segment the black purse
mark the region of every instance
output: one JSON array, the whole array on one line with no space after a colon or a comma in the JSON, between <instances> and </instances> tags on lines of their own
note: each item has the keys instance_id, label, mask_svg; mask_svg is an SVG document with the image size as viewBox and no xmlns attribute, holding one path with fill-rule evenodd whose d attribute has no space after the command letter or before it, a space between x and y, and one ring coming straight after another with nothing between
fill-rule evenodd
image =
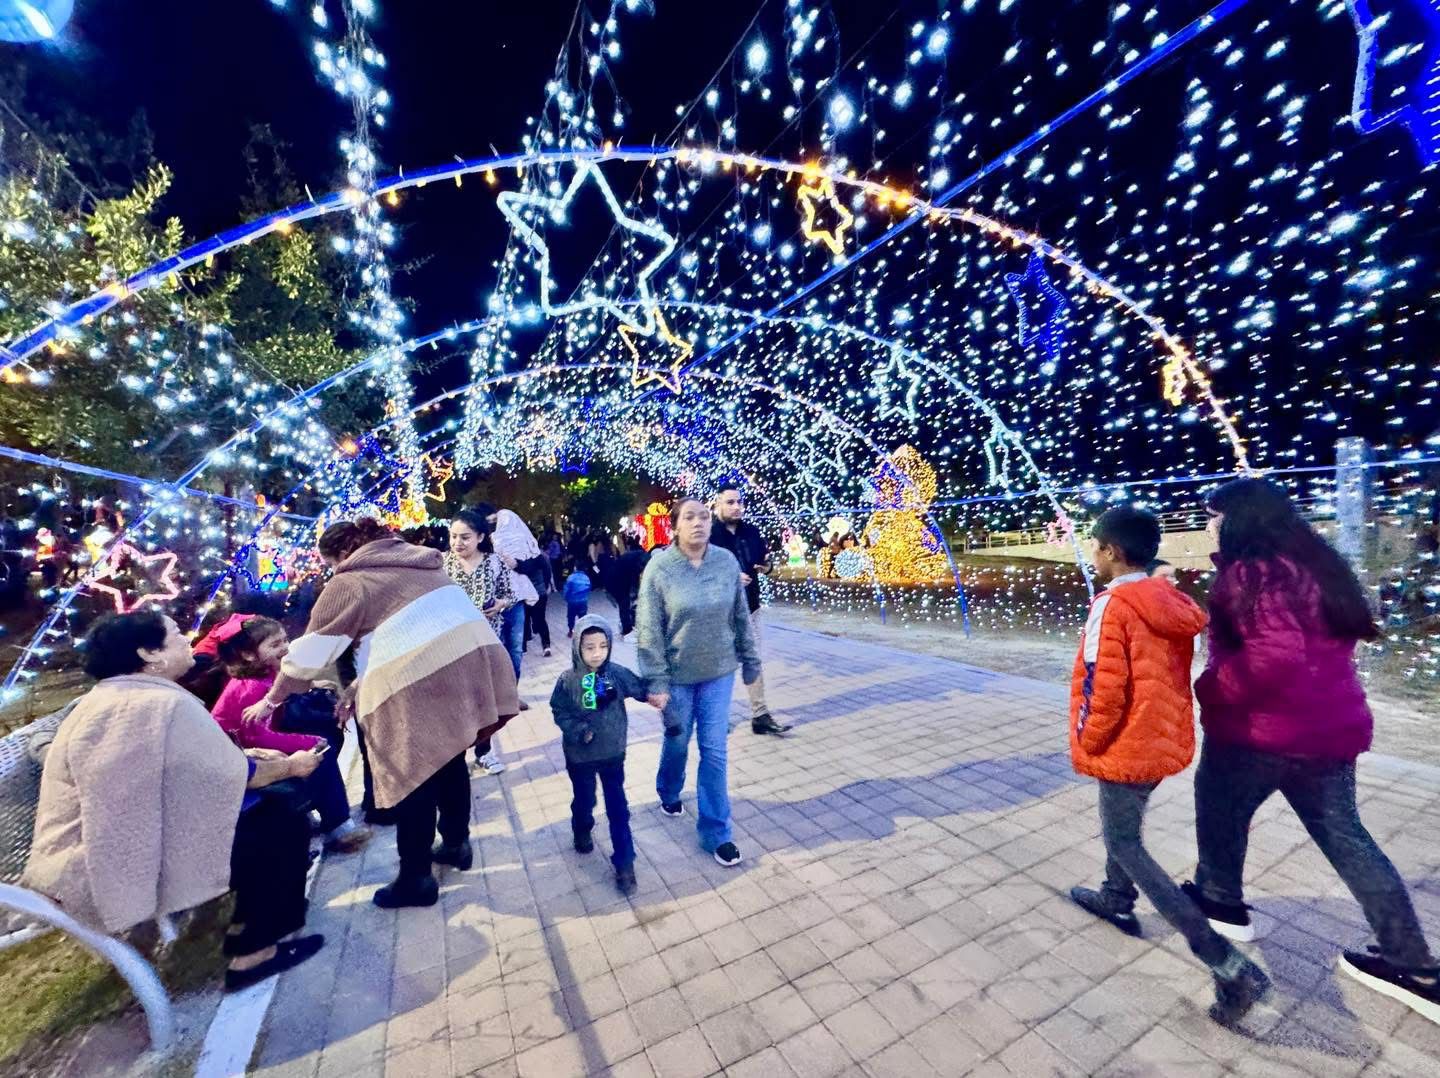
<instances>
[{"instance_id":1,"label":"black purse","mask_svg":"<svg viewBox=\"0 0 1440 1078\"><path fill-rule=\"evenodd\" d=\"M338 751L343 742L343 733L336 720L338 697L334 691L327 689L312 689L307 692L291 695L285 702L280 712L271 723L278 732L323 737L332 743L332 751Z\"/></svg>"}]
</instances>

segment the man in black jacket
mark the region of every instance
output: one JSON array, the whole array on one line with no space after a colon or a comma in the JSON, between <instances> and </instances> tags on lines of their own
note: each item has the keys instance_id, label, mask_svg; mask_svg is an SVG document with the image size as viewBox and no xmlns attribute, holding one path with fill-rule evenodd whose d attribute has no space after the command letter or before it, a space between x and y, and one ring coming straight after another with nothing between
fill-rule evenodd
<instances>
[{"instance_id":1,"label":"man in black jacket","mask_svg":"<svg viewBox=\"0 0 1440 1078\"><path fill-rule=\"evenodd\" d=\"M770 572L768 547L758 528L744 520L744 502L737 485L725 484L720 488L715 503L711 543L730 551L739 562L752 626L758 647L761 641L760 590L758 575ZM777 722L770 713L765 698L763 675L747 686L752 712L752 733L782 735L792 727Z\"/></svg>"},{"instance_id":2,"label":"man in black jacket","mask_svg":"<svg viewBox=\"0 0 1440 1078\"><path fill-rule=\"evenodd\" d=\"M621 637L628 637L635 627L634 604L638 587L649 557L638 538L630 533L625 536L625 550L617 560L612 575L613 588L612 595L619 609L621 624Z\"/></svg>"}]
</instances>

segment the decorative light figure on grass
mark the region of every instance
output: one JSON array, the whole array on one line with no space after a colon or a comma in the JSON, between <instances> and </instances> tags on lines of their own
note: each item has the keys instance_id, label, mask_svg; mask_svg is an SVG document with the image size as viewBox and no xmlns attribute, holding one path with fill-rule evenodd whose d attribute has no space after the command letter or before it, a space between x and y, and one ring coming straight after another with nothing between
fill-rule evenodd
<instances>
[{"instance_id":1,"label":"decorative light figure on grass","mask_svg":"<svg viewBox=\"0 0 1440 1078\"><path fill-rule=\"evenodd\" d=\"M935 499L938 488L936 472L911 445L903 445L881 462L869 480L877 507L861 531L867 545L877 579L889 583L943 580L949 573L949 564L942 547L923 519Z\"/></svg>"}]
</instances>

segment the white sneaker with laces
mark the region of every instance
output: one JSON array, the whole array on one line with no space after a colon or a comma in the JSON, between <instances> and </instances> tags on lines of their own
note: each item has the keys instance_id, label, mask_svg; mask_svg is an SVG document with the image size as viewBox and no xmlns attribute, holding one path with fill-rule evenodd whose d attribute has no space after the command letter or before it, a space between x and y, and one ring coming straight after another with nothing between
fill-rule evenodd
<instances>
[{"instance_id":1,"label":"white sneaker with laces","mask_svg":"<svg viewBox=\"0 0 1440 1078\"><path fill-rule=\"evenodd\" d=\"M488 774L498 774L503 772L507 769L505 763L501 760L493 750L482 759L482 764Z\"/></svg>"}]
</instances>

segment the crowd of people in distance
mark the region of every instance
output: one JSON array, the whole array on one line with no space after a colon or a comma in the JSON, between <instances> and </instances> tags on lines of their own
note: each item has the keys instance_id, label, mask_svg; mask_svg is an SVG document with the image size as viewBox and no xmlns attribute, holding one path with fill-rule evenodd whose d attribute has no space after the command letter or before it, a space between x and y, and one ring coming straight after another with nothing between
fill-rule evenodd
<instances>
[{"instance_id":1,"label":"crowd of people in distance","mask_svg":"<svg viewBox=\"0 0 1440 1078\"><path fill-rule=\"evenodd\" d=\"M95 684L61 723L46 760L26 884L112 934L234 891L226 988L242 988L307 960L325 941L304 929L312 834L322 854L345 856L370 842L377 826L395 827L397 875L372 896L386 910L435 904L438 867L472 871L471 780L503 771L494 737L527 706L518 689L529 642L553 656L547 596L562 595L568 644L548 699L572 789L571 832L577 855L594 852L597 808L603 802L617 889L636 893L636 852L625 785L630 701L656 708L663 727L655 783L657 811L675 821L693 811L699 849L727 868L741 864L728 795L729 718L737 671L745 687L753 735L785 736L765 697L760 582L772 555L738 488L726 485L708 502L680 495L671 508L672 544L646 551L636 536L534 534L514 512L482 503L457 512L440 541L412 542L368 518L331 524L317 542L329 575L295 640L277 619L239 610L219 619L193 645L170 617L152 609L107 617L92 627L82 652ZM1206 500L1217 568L1203 610L1164 560L1158 519L1137 507L1111 508L1094 522L1092 560L1099 581L1074 661L1067 737L1075 771L1097 780L1104 883L1070 891L1073 902L1125 934L1143 935L1134 906L1142 893L1214 976L1212 1019L1232 1026L1271 990L1268 974L1239 946L1256 938L1243 885L1247 843L1257 809L1275 792L1283 795L1366 914L1377 945L1341 954L1341 970L1440 1023L1438 971L1403 879L1364 826L1356 804L1356 760L1371 744L1373 721L1355 663L1356 646L1379 635L1369 601L1351 566L1303 519L1280 487L1244 478L1217 487ZM1198 862L1193 881L1178 886L1145 849L1145 808L1159 783L1185 771L1196 756L1195 703L1205 738L1194 777ZM357 738L366 789L357 821L336 758L350 728ZM588 609L601 587L615 600L619 627ZM1191 686L1195 639L1208 634L1205 670ZM692 803L685 790L691 739L699 757ZM615 654L622 638L634 638L633 669Z\"/></svg>"}]
</instances>

